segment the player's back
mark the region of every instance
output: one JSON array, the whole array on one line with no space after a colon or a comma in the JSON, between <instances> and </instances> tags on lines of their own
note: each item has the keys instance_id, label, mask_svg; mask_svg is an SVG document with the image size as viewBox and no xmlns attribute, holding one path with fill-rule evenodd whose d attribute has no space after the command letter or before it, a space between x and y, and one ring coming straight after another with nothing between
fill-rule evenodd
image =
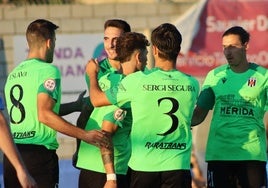
<instances>
[{"instance_id":1,"label":"player's back","mask_svg":"<svg viewBox=\"0 0 268 188\"><path fill-rule=\"evenodd\" d=\"M158 171L190 168L189 163L192 140L190 126L192 114L199 91L199 84L197 80L190 76L176 70L164 71L158 68L155 68L145 73L140 72L134 73L128 76L122 81L121 90L126 90L127 93L122 92L119 97L121 98L125 94L129 95L129 100L131 101L131 105L133 117L133 124L131 134L132 150L132 154L129 166L136 170L147 171Z\"/></svg>"},{"instance_id":2,"label":"player's back","mask_svg":"<svg viewBox=\"0 0 268 188\"><path fill-rule=\"evenodd\" d=\"M38 121L37 110L37 95L42 92L46 93L56 100L56 104L55 111L57 111L59 107L60 101L60 73L58 69L53 65L49 64L38 59L30 59L24 61L17 66L9 75L5 87L5 92L8 114L9 112L11 129L16 143L35 143L38 139L38 142L50 145L53 142L53 148L58 146L57 145L54 138L55 132L46 126L40 126L40 122Z\"/></svg>"},{"instance_id":3,"label":"player's back","mask_svg":"<svg viewBox=\"0 0 268 188\"><path fill-rule=\"evenodd\" d=\"M199 91L199 86L198 81L194 78L190 76L176 70L168 71L163 71L159 69L155 69L155 71L152 71L147 74L139 73L140 77L139 81L136 85L135 94L137 96L131 103L134 118L136 118L135 113L139 111L138 118L144 117L146 119L150 119L155 122L155 118L159 117L160 122L165 121L163 116L159 115L165 112L168 113L173 113L182 121L186 121L191 114L197 98ZM157 117L150 116L150 114L154 115ZM143 106L143 108L140 107Z\"/></svg>"}]
</instances>

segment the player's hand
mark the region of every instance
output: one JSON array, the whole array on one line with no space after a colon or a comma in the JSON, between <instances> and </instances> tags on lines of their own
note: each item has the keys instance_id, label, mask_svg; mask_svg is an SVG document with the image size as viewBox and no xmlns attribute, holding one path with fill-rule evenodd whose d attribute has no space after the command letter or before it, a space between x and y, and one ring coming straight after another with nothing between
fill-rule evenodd
<instances>
[{"instance_id":1,"label":"player's hand","mask_svg":"<svg viewBox=\"0 0 268 188\"><path fill-rule=\"evenodd\" d=\"M23 188L38 188L37 183L35 181L30 175L27 171L23 170L18 170L17 172L17 176L20 183L22 187Z\"/></svg>"},{"instance_id":2,"label":"player's hand","mask_svg":"<svg viewBox=\"0 0 268 188\"><path fill-rule=\"evenodd\" d=\"M84 90L84 91L80 93L76 101L75 100L76 105L80 112L81 112L85 105L86 106L87 105L86 102L85 103L87 97L84 97L85 94L87 90Z\"/></svg>"},{"instance_id":3,"label":"player's hand","mask_svg":"<svg viewBox=\"0 0 268 188\"><path fill-rule=\"evenodd\" d=\"M106 184L105 182L104 188L117 188L117 181L113 180L108 180L107 182L106 180Z\"/></svg>"},{"instance_id":4,"label":"player's hand","mask_svg":"<svg viewBox=\"0 0 268 188\"><path fill-rule=\"evenodd\" d=\"M84 91L80 93L76 101L77 103L81 104L81 107L84 103L84 96L87 90L84 90Z\"/></svg>"},{"instance_id":5,"label":"player's hand","mask_svg":"<svg viewBox=\"0 0 268 188\"><path fill-rule=\"evenodd\" d=\"M93 59L89 60L86 66L86 72L88 75L97 74L99 70L99 68L98 63L96 59Z\"/></svg>"},{"instance_id":6,"label":"player's hand","mask_svg":"<svg viewBox=\"0 0 268 188\"><path fill-rule=\"evenodd\" d=\"M109 146L109 142L107 137L105 133L106 132L103 132L99 130L89 130L91 131L87 131L86 139L85 141L90 144L94 145L98 147L107 147Z\"/></svg>"}]
</instances>

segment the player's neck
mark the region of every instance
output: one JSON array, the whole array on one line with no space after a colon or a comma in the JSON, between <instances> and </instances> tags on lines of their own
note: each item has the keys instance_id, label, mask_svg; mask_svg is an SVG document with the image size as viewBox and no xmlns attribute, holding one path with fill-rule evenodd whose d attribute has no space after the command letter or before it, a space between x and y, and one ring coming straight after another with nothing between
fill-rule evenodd
<instances>
[{"instance_id":1,"label":"player's neck","mask_svg":"<svg viewBox=\"0 0 268 188\"><path fill-rule=\"evenodd\" d=\"M124 75L128 75L136 71L136 67L135 64L132 63L134 62L128 61L124 62L121 63L122 68L122 72Z\"/></svg>"},{"instance_id":2,"label":"player's neck","mask_svg":"<svg viewBox=\"0 0 268 188\"><path fill-rule=\"evenodd\" d=\"M27 59L39 59L43 61L46 61L46 57L39 53L29 53L27 57Z\"/></svg>"},{"instance_id":3,"label":"player's neck","mask_svg":"<svg viewBox=\"0 0 268 188\"><path fill-rule=\"evenodd\" d=\"M121 69L121 63L119 61L115 60L109 59L109 62L114 69L119 70Z\"/></svg>"},{"instance_id":4,"label":"player's neck","mask_svg":"<svg viewBox=\"0 0 268 188\"><path fill-rule=\"evenodd\" d=\"M165 71L169 71L175 69L176 69L175 64L173 62L166 60L160 60L155 62L155 67L157 67Z\"/></svg>"},{"instance_id":5,"label":"player's neck","mask_svg":"<svg viewBox=\"0 0 268 188\"><path fill-rule=\"evenodd\" d=\"M238 65L234 66L230 66L233 72L240 73L246 72L249 68L249 62L248 61L244 61L246 62L241 63Z\"/></svg>"}]
</instances>

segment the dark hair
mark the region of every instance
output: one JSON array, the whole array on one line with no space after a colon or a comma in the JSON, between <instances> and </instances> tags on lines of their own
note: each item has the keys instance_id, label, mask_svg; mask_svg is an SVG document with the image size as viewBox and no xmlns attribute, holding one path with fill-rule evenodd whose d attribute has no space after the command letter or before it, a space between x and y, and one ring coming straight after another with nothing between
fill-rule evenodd
<instances>
[{"instance_id":1,"label":"dark hair","mask_svg":"<svg viewBox=\"0 0 268 188\"><path fill-rule=\"evenodd\" d=\"M107 20L104 25L104 29L106 29L108 27L115 27L121 29L125 32L129 32L131 31L131 27L130 26L126 21L118 19L109 19L111 20Z\"/></svg>"},{"instance_id":2,"label":"dark hair","mask_svg":"<svg viewBox=\"0 0 268 188\"><path fill-rule=\"evenodd\" d=\"M38 19L32 22L31 22L27 28L26 33L27 43L28 41L29 46L32 44L37 43L44 40L51 39L55 36L55 31L58 27L58 26L51 22L47 20L43 19Z\"/></svg>"},{"instance_id":3,"label":"dark hair","mask_svg":"<svg viewBox=\"0 0 268 188\"><path fill-rule=\"evenodd\" d=\"M177 57L179 54L181 47L182 37L180 33L177 28L173 25L168 23L164 23L159 26L152 31L151 39L152 45L153 45L158 48L159 52L159 57L165 59L170 60L174 62L176 62Z\"/></svg>"},{"instance_id":4,"label":"dark hair","mask_svg":"<svg viewBox=\"0 0 268 188\"><path fill-rule=\"evenodd\" d=\"M143 34L134 32L128 32L123 34L117 39L116 44L116 48L117 58L115 58L121 62L124 62L130 60L132 53L136 50L145 50L148 45L149 47L149 42Z\"/></svg>"},{"instance_id":5,"label":"dark hair","mask_svg":"<svg viewBox=\"0 0 268 188\"><path fill-rule=\"evenodd\" d=\"M222 37L232 34L237 35L239 35L241 43L244 44L247 42L249 42L250 38L250 34L243 28L239 26L236 26L232 27L227 30L223 33Z\"/></svg>"}]
</instances>

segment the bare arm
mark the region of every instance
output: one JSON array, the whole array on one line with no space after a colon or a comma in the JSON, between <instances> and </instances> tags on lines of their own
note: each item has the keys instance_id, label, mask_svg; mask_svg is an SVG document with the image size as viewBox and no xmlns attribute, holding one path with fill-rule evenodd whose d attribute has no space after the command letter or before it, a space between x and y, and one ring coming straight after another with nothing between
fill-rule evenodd
<instances>
[{"instance_id":1,"label":"bare arm","mask_svg":"<svg viewBox=\"0 0 268 188\"><path fill-rule=\"evenodd\" d=\"M88 74L90 82L89 94L92 104L96 107L109 105L111 104L107 98L105 94L100 88L98 84L97 78L98 68L97 62L94 61L96 60L91 59L93 60L88 61L86 68L86 73Z\"/></svg>"},{"instance_id":2,"label":"bare arm","mask_svg":"<svg viewBox=\"0 0 268 188\"><path fill-rule=\"evenodd\" d=\"M114 167L114 149L113 145L112 136L116 131L118 127L114 124L108 121L103 121L102 126L102 130L107 134L109 142L109 147L102 147L100 148L103 162L104 167L107 175L110 176L114 176L116 175ZM104 187L105 188L115 188L117 187L117 183L115 178L114 180L113 178L109 180L107 179L106 183Z\"/></svg>"},{"instance_id":3,"label":"bare arm","mask_svg":"<svg viewBox=\"0 0 268 188\"><path fill-rule=\"evenodd\" d=\"M0 112L0 147L9 160L16 170L19 181L23 188L36 188L37 186L36 182L34 180L30 175L27 170L21 157L12 138L10 130L4 117L1 111Z\"/></svg>"},{"instance_id":4,"label":"bare arm","mask_svg":"<svg viewBox=\"0 0 268 188\"><path fill-rule=\"evenodd\" d=\"M44 93L40 93L37 98L38 102L37 101L38 111L38 120L53 129L59 132L72 137L77 138L86 142L93 145L97 146L101 145L102 146L106 146L107 144L107 140L105 134L98 130L86 131L71 124L58 115L52 110L55 103L55 101L48 95Z\"/></svg>"},{"instance_id":5,"label":"bare arm","mask_svg":"<svg viewBox=\"0 0 268 188\"><path fill-rule=\"evenodd\" d=\"M201 169L196 155L195 155L194 151L192 151L191 158L191 163L192 167L191 170L193 174L192 180L192 184L196 185L191 187L193 187L204 188L206 184L206 182Z\"/></svg>"},{"instance_id":6,"label":"bare arm","mask_svg":"<svg viewBox=\"0 0 268 188\"><path fill-rule=\"evenodd\" d=\"M195 126L203 122L207 115L209 111L210 110L200 108L199 106L196 106L194 110L191 122L191 126Z\"/></svg>"}]
</instances>

